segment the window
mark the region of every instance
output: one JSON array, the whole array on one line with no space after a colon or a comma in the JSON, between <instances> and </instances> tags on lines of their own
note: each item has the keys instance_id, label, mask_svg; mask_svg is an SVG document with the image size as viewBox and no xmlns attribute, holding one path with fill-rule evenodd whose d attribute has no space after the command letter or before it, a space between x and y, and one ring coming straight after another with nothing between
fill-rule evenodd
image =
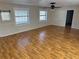
<instances>
[{"instance_id":1,"label":"window","mask_svg":"<svg viewBox=\"0 0 79 59\"><path fill-rule=\"evenodd\" d=\"M16 24L24 24L28 23L29 18L29 14L27 10L15 10L15 16Z\"/></svg>"},{"instance_id":2,"label":"window","mask_svg":"<svg viewBox=\"0 0 79 59\"><path fill-rule=\"evenodd\" d=\"M47 11L40 11L40 21L45 20L47 20Z\"/></svg>"},{"instance_id":3,"label":"window","mask_svg":"<svg viewBox=\"0 0 79 59\"><path fill-rule=\"evenodd\" d=\"M2 21L10 21L10 11L1 11L1 17Z\"/></svg>"}]
</instances>

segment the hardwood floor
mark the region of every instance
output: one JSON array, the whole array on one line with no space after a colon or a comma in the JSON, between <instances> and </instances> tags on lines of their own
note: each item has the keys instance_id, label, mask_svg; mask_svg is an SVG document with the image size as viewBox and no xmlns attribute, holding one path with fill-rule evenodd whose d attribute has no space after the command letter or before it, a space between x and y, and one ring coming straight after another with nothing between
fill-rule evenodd
<instances>
[{"instance_id":1,"label":"hardwood floor","mask_svg":"<svg viewBox=\"0 0 79 59\"><path fill-rule=\"evenodd\" d=\"M38 29L27 32L21 33L15 35L7 36L9 37L0 38L0 59L79 59L79 30L71 29L71 32L70 30L65 28L65 29L61 27L53 26L48 26L46 27L45 27Z\"/></svg>"}]
</instances>

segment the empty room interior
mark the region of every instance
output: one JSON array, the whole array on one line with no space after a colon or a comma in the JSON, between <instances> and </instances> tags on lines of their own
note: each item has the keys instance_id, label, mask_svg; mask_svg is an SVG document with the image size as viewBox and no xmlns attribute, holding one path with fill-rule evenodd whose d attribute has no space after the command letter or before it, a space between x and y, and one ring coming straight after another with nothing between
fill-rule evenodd
<instances>
[{"instance_id":1,"label":"empty room interior","mask_svg":"<svg viewBox=\"0 0 79 59\"><path fill-rule=\"evenodd\" d=\"M79 0L0 0L0 59L79 59Z\"/></svg>"}]
</instances>

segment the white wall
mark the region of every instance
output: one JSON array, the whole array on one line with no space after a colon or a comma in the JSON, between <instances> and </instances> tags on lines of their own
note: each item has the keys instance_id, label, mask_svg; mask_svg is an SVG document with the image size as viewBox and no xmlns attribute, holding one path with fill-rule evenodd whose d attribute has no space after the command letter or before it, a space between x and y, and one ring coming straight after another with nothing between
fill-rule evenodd
<instances>
[{"instance_id":1,"label":"white wall","mask_svg":"<svg viewBox=\"0 0 79 59\"><path fill-rule=\"evenodd\" d=\"M74 28L79 29L79 7L65 7L63 8L55 9L54 14L55 12L55 14L51 16L55 19L52 20L52 25L62 26L65 27L66 18L67 10L74 10L74 14L73 19L72 28Z\"/></svg>"},{"instance_id":2,"label":"white wall","mask_svg":"<svg viewBox=\"0 0 79 59\"><path fill-rule=\"evenodd\" d=\"M73 21L72 28L74 28L79 29L79 7L75 8L75 11Z\"/></svg>"},{"instance_id":3,"label":"white wall","mask_svg":"<svg viewBox=\"0 0 79 59\"><path fill-rule=\"evenodd\" d=\"M18 5L12 5L4 4L0 4L0 9L3 9L1 10L6 9L4 10L8 9L9 10L10 8L11 12L11 21L9 22L2 22L0 18L0 37L2 37L10 35L17 33L26 31L34 29L45 26L50 25L51 20L50 22L51 16L50 18L51 14L50 16L51 11L50 13L49 9L45 8L38 7L34 6L30 6ZM20 25L21 26L16 25L15 21L14 12L13 8L29 8L30 14L30 24ZM48 21L46 22L39 22L39 12L40 8L42 10L47 10L48 12Z\"/></svg>"},{"instance_id":4,"label":"white wall","mask_svg":"<svg viewBox=\"0 0 79 59\"><path fill-rule=\"evenodd\" d=\"M55 9L54 13L55 13L53 18L54 18L52 21L52 25L63 26L65 26L66 14L66 10L60 9Z\"/></svg>"},{"instance_id":5,"label":"white wall","mask_svg":"<svg viewBox=\"0 0 79 59\"><path fill-rule=\"evenodd\" d=\"M74 28L79 29L79 7L68 7L62 8L51 10L47 8L38 7L34 6L30 6L18 5L4 4L0 4L0 9L3 9L1 10L6 9L4 10L8 9L9 10L10 8L11 12L11 21L9 22L2 22L0 18L0 37L2 37L14 34L26 31L34 29L45 26L50 25L52 25L63 26L64 28L66 20L66 16L67 10L74 10L74 15L73 19L72 28ZM30 14L30 24L20 25L21 26L16 25L15 21L14 12L13 8L29 8ZM46 22L39 22L39 10L47 10L48 12L48 21Z\"/></svg>"}]
</instances>

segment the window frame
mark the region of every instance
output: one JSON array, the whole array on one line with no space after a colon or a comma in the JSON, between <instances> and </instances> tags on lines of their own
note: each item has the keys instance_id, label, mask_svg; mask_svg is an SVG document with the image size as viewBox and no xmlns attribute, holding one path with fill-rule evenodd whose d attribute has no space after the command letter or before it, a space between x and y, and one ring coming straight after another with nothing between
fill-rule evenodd
<instances>
[{"instance_id":1,"label":"window frame","mask_svg":"<svg viewBox=\"0 0 79 59\"><path fill-rule=\"evenodd\" d=\"M11 11L9 10L4 10L0 11L0 16L1 22L10 22L11 20ZM8 12L9 14L9 18L10 16L9 20L3 20L1 13L2 12Z\"/></svg>"},{"instance_id":2,"label":"window frame","mask_svg":"<svg viewBox=\"0 0 79 59\"><path fill-rule=\"evenodd\" d=\"M17 9L14 9L15 21L16 25L21 25L30 24L30 18L29 13L29 9L19 8L15 8ZM26 23L17 23L16 20L17 17L27 17L28 18ZM27 15L25 16L16 16L15 11L26 11L27 13Z\"/></svg>"},{"instance_id":3,"label":"window frame","mask_svg":"<svg viewBox=\"0 0 79 59\"><path fill-rule=\"evenodd\" d=\"M39 10L39 21L47 21L48 19L48 11L44 10ZM40 12L43 11L45 12L45 15L40 15ZM43 16L45 17L45 20L41 20L40 17Z\"/></svg>"}]
</instances>

